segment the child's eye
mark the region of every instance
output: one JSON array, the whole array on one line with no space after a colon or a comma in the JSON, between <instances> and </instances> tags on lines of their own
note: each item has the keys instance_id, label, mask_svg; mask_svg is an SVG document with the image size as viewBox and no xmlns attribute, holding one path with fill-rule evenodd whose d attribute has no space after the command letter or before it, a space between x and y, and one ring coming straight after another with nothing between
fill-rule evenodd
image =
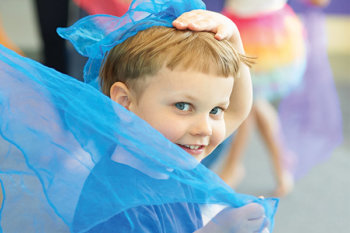
<instances>
[{"instance_id":1,"label":"child's eye","mask_svg":"<svg viewBox=\"0 0 350 233\"><path fill-rule=\"evenodd\" d=\"M180 110L183 111L189 111L191 106L190 105L189 103L181 102L177 102L179 103L175 103L175 107Z\"/></svg>"},{"instance_id":2,"label":"child's eye","mask_svg":"<svg viewBox=\"0 0 350 233\"><path fill-rule=\"evenodd\" d=\"M210 112L210 114L216 115L220 115L224 110L220 107L217 107L213 108Z\"/></svg>"}]
</instances>

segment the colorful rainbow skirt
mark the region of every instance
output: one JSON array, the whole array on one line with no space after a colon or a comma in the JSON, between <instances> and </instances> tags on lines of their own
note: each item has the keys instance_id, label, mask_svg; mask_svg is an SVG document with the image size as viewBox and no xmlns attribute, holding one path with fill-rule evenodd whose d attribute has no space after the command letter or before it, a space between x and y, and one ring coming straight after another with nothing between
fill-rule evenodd
<instances>
[{"instance_id":1,"label":"colorful rainbow skirt","mask_svg":"<svg viewBox=\"0 0 350 233\"><path fill-rule=\"evenodd\" d=\"M255 99L262 98L272 100L284 97L297 87L301 83L305 68L306 59L305 36L304 30L301 22L292 9L287 4L281 9L276 11L249 17L240 17L227 10L223 10L223 14L230 18L237 26L240 32L247 56L256 57L256 63L252 69L252 78L253 82Z\"/></svg>"}]
</instances>

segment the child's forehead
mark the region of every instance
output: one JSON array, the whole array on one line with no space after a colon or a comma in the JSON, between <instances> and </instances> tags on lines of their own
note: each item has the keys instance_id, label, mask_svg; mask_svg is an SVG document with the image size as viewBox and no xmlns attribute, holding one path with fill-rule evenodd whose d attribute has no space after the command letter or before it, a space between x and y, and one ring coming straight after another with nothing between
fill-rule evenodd
<instances>
[{"instance_id":1,"label":"child's forehead","mask_svg":"<svg viewBox=\"0 0 350 233\"><path fill-rule=\"evenodd\" d=\"M170 77L175 78L179 76L184 77L188 76L188 78L195 75L195 76L199 76L204 75L208 77L216 78L220 77L221 78L235 78L232 76L227 76L223 75L220 71L213 66L214 67L209 67L204 71L203 69L199 69L195 67L189 67L187 68L181 65L179 65L173 69L168 68L165 64L156 74L150 76L151 78L154 77Z\"/></svg>"},{"instance_id":2,"label":"child's forehead","mask_svg":"<svg viewBox=\"0 0 350 233\"><path fill-rule=\"evenodd\" d=\"M199 86L205 89L209 88L210 85L215 85L220 82L224 81L229 83L230 85L234 83L234 78L231 76L226 77L222 75L219 75L215 73L207 73L203 72L193 69L176 69L172 70L166 67L161 68L156 74L147 76L142 84L145 88L149 86L156 86L159 88L163 88L170 91L174 89L180 90L186 89L190 90L195 87Z\"/></svg>"},{"instance_id":3,"label":"child's forehead","mask_svg":"<svg viewBox=\"0 0 350 233\"><path fill-rule=\"evenodd\" d=\"M234 85L234 76L224 76L223 74L216 72L205 72L190 68L186 69L183 67L178 67L174 69L170 69L164 65L163 67L153 74L149 74L141 77L136 80L135 85L137 92L141 94L146 89L150 88L156 90L162 89L171 91L178 90L182 91L186 89L191 91L191 87L200 85L204 89L208 88L212 84L214 85L219 79L228 81L228 85Z\"/></svg>"}]
</instances>

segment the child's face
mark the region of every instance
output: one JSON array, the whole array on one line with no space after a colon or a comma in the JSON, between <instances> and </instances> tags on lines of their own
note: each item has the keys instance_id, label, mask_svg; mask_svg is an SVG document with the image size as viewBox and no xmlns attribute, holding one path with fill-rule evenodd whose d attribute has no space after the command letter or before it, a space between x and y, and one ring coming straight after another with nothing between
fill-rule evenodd
<instances>
[{"instance_id":1,"label":"child's face","mask_svg":"<svg viewBox=\"0 0 350 233\"><path fill-rule=\"evenodd\" d=\"M133 102L129 106L129 110L133 112L146 121L165 136L168 139L179 146L200 161L213 151L225 138L225 133L224 110L228 107L234 81L233 77L219 77L192 71L172 71L164 67L157 75L147 78L146 86L138 100Z\"/></svg>"}]
</instances>

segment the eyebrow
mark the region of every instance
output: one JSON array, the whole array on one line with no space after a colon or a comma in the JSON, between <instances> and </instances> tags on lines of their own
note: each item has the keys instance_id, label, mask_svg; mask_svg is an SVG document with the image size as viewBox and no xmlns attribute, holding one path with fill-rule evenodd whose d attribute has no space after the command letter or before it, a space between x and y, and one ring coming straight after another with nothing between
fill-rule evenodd
<instances>
[{"instance_id":1,"label":"eyebrow","mask_svg":"<svg viewBox=\"0 0 350 233\"><path fill-rule=\"evenodd\" d=\"M221 102L217 105L219 106L223 106L228 107L230 103L229 99L228 101Z\"/></svg>"},{"instance_id":2,"label":"eyebrow","mask_svg":"<svg viewBox=\"0 0 350 233\"><path fill-rule=\"evenodd\" d=\"M217 104L217 106L228 106L230 102L230 100L226 100L228 101L224 101ZM187 99L189 99L191 101L195 101L198 99L190 95L186 94L184 97Z\"/></svg>"},{"instance_id":3,"label":"eyebrow","mask_svg":"<svg viewBox=\"0 0 350 233\"><path fill-rule=\"evenodd\" d=\"M192 96L187 94L188 95L184 95L185 98L190 100L195 101L198 99Z\"/></svg>"}]
</instances>

